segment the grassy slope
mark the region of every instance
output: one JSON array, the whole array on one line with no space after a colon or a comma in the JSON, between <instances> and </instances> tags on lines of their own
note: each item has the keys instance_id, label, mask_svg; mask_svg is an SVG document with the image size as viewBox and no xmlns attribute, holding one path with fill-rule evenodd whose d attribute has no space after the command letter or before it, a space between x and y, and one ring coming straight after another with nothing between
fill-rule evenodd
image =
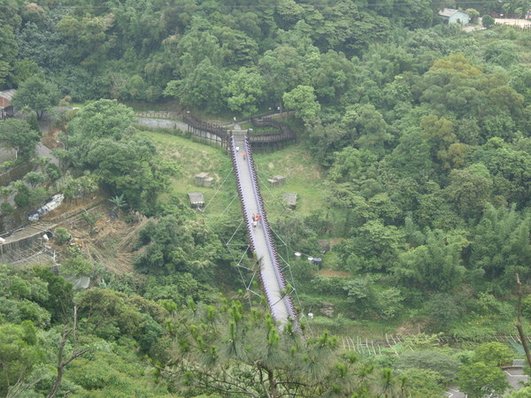
<instances>
[{"instance_id":1,"label":"grassy slope","mask_svg":"<svg viewBox=\"0 0 531 398\"><path fill-rule=\"evenodd\" d=\"M208 217L216 217L225 211L231 202L230 210L238 209L238 202L232 199L236 196L235 181L231 171L231 163L229 157L219 148L195 142L189 139L160 132L148 131L142 131L142 135L149 138L155 143L163 158L171 161L178 165L179 171L171 180L170 192L161 199L172 200L175 196L184 204L188 205L187 192L203 192L207 206L204 214ZM212 188L199 187L194 184L194 176L202 172L207 172L216 180Z\"/></svg>"},{"instance_id":2,"label":"grassy slope","mask_svg":"<svg viewBox=\"0 0 531 398\"><path fill-rule=\"evenodd\" d=\"M292 192L297 193L298 197L296 213L305 216L316 210L324 207L326 203L326 192L323 187L322 173L319 166L300 143L274 152L254 154L254 158L261 187L262 195L267 207L269 219L273 219L281 216L286 210L282 197L283 193ZM286 182L283 186L272 187L267 180L276 175L286 176Z\"/></svg>"},{"instance_id":3,"label":"grassy slope","mask_svg":"<svg viewBox=\"0 0 531 398\"><path fill-rule=\"evenodd\" d=\"M224 211L232 200L229 210L239 209L237 200L233 200L236 194L235 181L231 171L231 163L229 157L219 148L195 142L189 139L160 132L148 131L142 131L142 135L153 140L164 158L179 165L179 174L171 179L170 194L165 196L170 200L171 194L177 195L185 204L188 200L187 193L196 191L203 192L208 206L205 212L207 217L216 216ZM262 193L270 218L274 219L282 216L287 209L282 200L282 194L286 192L294 192L298 194L297 214L306 215L324 206L326 202L326 192L322 187L321 170L308 152L300 144L291 146L275 152L255 154L255 160ZM197 187L194 183L194 175L201 172L207 172L215 178L216 184L211 188ZM282 175L287 177L285 185L277 187L271 187L267 179L275 175ZM215 195L214 201L210 202Z\"/></svg>"}]
</instances>

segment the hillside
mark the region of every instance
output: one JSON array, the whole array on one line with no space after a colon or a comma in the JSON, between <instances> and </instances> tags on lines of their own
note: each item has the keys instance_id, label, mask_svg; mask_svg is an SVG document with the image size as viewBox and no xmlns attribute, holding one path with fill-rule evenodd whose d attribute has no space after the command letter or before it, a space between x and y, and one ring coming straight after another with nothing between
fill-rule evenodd
<instances>
[{"instance_id":1,"label":"hillside","mask_svg":"<svg viewBox=\"0 0 531 398\"><path fill-rule=\"evenodd\" d=\"M2 165L0 223L6 237L21 227L34 230L31 250L49 254L53 266L37 264L21 267L17 259L2 257L12 264L0 267L0 395L63 397L346 397L429 398L462 391L470 396L525 397L530 387L512 393L502 368L526 357L520 335L531 328L531 214L530 210L531 152L531 30L489 24L490 15L523 18L529 5L519 0L477 2L312 0L106 0L8 0L0 3L0 90L11 90L1 103L0 144L7 154ZM288 323L281 332L268 310L259 279L260 259L249 252L230 159L222 149L197 142L183 129L184 116L224 125L252 128L249 116L283 112L276 116L297 134L296 143L255 152L254 160L272 231L288 282L279 292L292 294L304 338ZM441 21L437 11L450 5L470 14L474 23L481 16L485 29L470 29ZM171 120L165 129L144 129L136 116L146 111L163 111ZM31 225L29 218L60 192L65 197L63 206ZM204 193L203 211L190 208L189 192ZM200 172L209 174L211 186L199 186L195 178ZM296 207L287 208L285 193L297 194ZM286 177L278 184L268 181L276 176Z\"/></svg>"}]
</instances>

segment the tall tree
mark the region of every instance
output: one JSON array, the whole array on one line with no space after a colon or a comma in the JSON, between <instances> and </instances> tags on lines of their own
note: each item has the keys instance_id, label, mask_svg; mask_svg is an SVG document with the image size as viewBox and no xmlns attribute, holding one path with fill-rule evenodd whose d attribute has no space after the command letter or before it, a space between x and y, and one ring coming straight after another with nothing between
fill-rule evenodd
<instances>
[{"instance_id":1,"label":"tall tree","mask_svg":"<svg viewBox=\"0 0 531 398\"><path fill-rule=\"evenodd\" d=\"M33 156L37 143L40 139L40 133L32 128L26 121L17 119L7 119L9 120L0 121L0 144L3 146L14 149L16 152L16 156L21 158L23 160L27 160Z\"/></svg>"},{"instance_id":2,"label":"tall tree","mask_svg":"<svg viewBox=\"0 0 531 398\"><path fill-rule=\"evenodd\" d=\"M283 96L283 101L286 109L294 110L296 115L301 118L307 127L315 126L319 119L319 114L321 107L316 97L314 87L303 85L299 85L289 92L285 93Z\"/></svg>"},{"instance_id":3,"label":"tall tree","mask_svg":"<svg viewBox=\"0 0 531 398\"><path fill-rule=\"evenodd\" d=\"M509 386L504 372L498 367L490 365L490 366L482 362L473 362L475 363L462 365L459 374L458 383L460 390L466 393L471 398L482 398L486 396L501 396Z\"/></svg>"},{"instance_id":4,"label":"tall tree","mask_svg":"<svg viewBox=\"0 0 531 398\"><path fill-rule=\"evenodd\" d=\"M45 80L39 76L35 76L25 81L18 89L13 99L13 105L19 108L28 107L36 113L38 120L42 119L44 113L59 103L60 93L57 87L54 83Z\"/></svg>"}]
</instances>

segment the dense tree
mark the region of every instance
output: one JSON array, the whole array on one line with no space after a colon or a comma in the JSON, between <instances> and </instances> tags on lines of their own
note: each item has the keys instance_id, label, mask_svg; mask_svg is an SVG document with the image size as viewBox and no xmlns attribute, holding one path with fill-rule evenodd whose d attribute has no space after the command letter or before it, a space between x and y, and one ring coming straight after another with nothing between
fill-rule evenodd
<instances>
[{"instance_id":1,"label":"dense tree","mask_svg":"<svg viewBox=\"0 0 531 398\"><path fill-rule=\"evenodd\" d=\"M13 99L13 105L21 109L27 107L34 111L39 119L43 117L45 112L58 104L60 98L60 94L57 87L54 83L45 80L39 76L35 76L22 83Z\"/></svg>"},{"instance_id":2,"label":"dense tree","mask_svg":"<svg viewBox=\"0 0 531 398\"><path fill-rule=\"evenodd\" d=\"M164 178L154 158L156 151L155 147L148 141L140 139L131 139L120 141L115 141L111 139L102 139L94 143L86 155L85 161L86 167L92 170L102 185L110 189L113 194L123 195L129 206L147 211L153 206L153 200L164 187Z\"/></svg>"},{"instance_id":3,"label":"dense tree","mask_svg":"<svg viewBox=\"0 0 531 398\"><path fill-rule=\"evenodd\" d=\"M513 358L514 354L511 349L507 346L501 343L497 342L493 342L489 343L485 343L477 347L474 351L474 362L482 362L488 365L494 365L500 367L504 365L512 363Z\"/></svg>"},{"instance_id":4,"label":"dense tree","mask_svg":"<svg viewBox=\"0 0 531 398\"><path fill-rule=\"evenodd\" d=\"M213 112L219 111L223 109L222 89L225 83L225 77L222 70L215 67L211 62L209 58L204 58L183 80L173 80L169 82L164 92L166 96L174 97L184 106L189 107L206 108Z\"/></svg>"},{"instance_id":5,"label":"dense tree","mask_svg":"<svg viewBox=\"0 0 531 398\"><path fill-rule=\"evenodd\" d=\"M31 321L26 321L18 325L7 323L0 325L0 362L2 370L0 377L0 393L6 397L9 387L21 382L30 375L32 369L42 363L44 352L37 343L36 330Z\"/></svg>"},{"instance_id":6,"label":"dense tree","mask_svg":"<svg viewBox=\"0 0 531 398\"><path fill-rule=\"evenodd\" d=\"M295 110L296 115L302 119L306 126L313 126L318 120L320 108L320 104L317 102L314 88L310 86L299 85L292 90L283 94L283 102L287 110Z\"/></svg>"},{"instance_id":7,"label":"dense tree","mask_svg":"<svg viewBox=\"0 0 531 398\"><path fill-rule=\"evenodd\" d=\"M227 103L230 110L247 115L252 115L256 113L258 109L257 104L261 101L263 96L265 83L263 78L256 69L246 68L240 68L240 69L229 77L228 82L224 89L224 91L228 94Z\"/></svg>"},{"instance_id":8,"label":"dense tree","mask_svg":"<svg viewBox=\"0 0 531 398\"><path fill-rule=\"evenodd\" d=\"M33 156L37 143L40 139L40 133L32 128L29 123L23 120L13 119L0 121L0 142L2 146L16 150L16 156L21 158L23 160L27 160Z\"/></svg>"},{"instance_id":9,"label":"dense tree","mask_svg":"<svg viewBox=\"0 0 531 398\"><path fill-rule=\"evenodd\" d=\"M13 27L6 23L2 23L0 30L0 88L4 85L6 79L11 72L12 68L14 65L16 57L18 53L18 47L13 29Z\"/></svg>"},{"instance_id":10,"label":"dense tree","mask_svg":"<svg viewBox=\"0 0 531 398\"><path fill-rule=\"evenodd\" d=\"M360 362L351 354L337 356L336 351L337 341L327 333L315 338L304 340L288 324L283 333L279 332L269 315L264 318L262 312L255 309L244 312L240 302L231 302L219 308L212 306L195 306L173 320L177 340L172 354L176 364L168 369L166 377L180 390L193 394L212 393L237 397L258 396L280 397L295 394L302 397L326 396L337 397L362 393L368 396L378 395L384 389L389 391L398 387L400 382L389 369L380 372Z\"/></svg>"},{"instance_id":11,"label":"dense tree","mask_svg":"<svg viewBox=\"0 0 531 398\"><path fill-rule=\"evenodd\" d=\"M484 271L487 280L497 280L501 279L510 286L514 281L514 272L520 272L523 278L529 278L529 273L525 266L531 259L531 253L529 243L530 224L531 220L529 215L523 218L516 212L514 206L510 209L501 208L497 209L492 206L488 206L481 220L475 229L472 241L470 261L471 265Z\"/></svg>"},{"instance_id":12,"label":"dense tree","mask_svg":"<svg viewBox=\"0 0 531 398\"><path fill-rule=\"evenodd\" d=\"M331 239L331 253L324 254L324 271L297 259L294 275L300 279L301 313L311 307L317 331L325 327L356 334L351 318L397 320L384 326L387 334L395 325L465 338L485 338L512 328L507 293L517 271L523 281L529 281L529 190L531 110L525 32L494 26L489 31L465 32L451 26L430 26L438 9L450 3L423 0L355 2L351 0L332 1L210 0L41 1L37 4L16 0L0 0L0 88L19 88L43 76L75 101L101 98L156 101L165 93L184 109L225 115L229 112L247 115L286 105L298 115L286 119L323 169L326 207L308 215L317 194L298 182L298 168L289 166L288 188L301 193L301 205L292 215L270 216L274 229L290 249L318 253L318 239ZM98 181L116 216L129 205L158 217L141 232L136 265L147 276L116 277L69 252L59 272L72 275L89 270L108 287L79 295L79 336L103 349L70 364L58 395L165 396L164 380L171 382L173 394L236 394L233 380L240 394L330 396L338 395L431 397L445 390L459 366L450 347L413 352L354 361L347 355L337 356L330 339L301 341L288 334L277 334L271 319L261 322L255 312L218 302L223 280L234 289L234 270L225 266L236 249L222 247L219 236L229 236L237 229L236 216L228 222L203 223L201 215L192 216L174 196L161 195L167 171L152 143L139 138L131 110L107 99L82 106L69 125L61 158L67 177L61 182L65 196L73 201L95 190ZM0 320L15 336L22 321L33 321L45 358L54 358L61 335L58 323L67 320L73 307L71 286L56 275L25 277L1 274ZM2 221L12 213L10 200L27 210L47 197L38 172L3 190ZM28 396L48 394L56 376L47 366L24 373L17 388L26 388ZM523 0L481 2L480 14L499 13L519 15L527 9ZM489 375L495 360L483 372L477 364L491 359L486 355L461 353L464 366ZM327 301L339 316L331 320L318 315ZM182 308L186 301L209 303L185 314ZM242 229L232 239L246 247ZM97 224L88 216L82 216L93 232ZM159 304L128 294L135 291ZM256 155L258 163L270 155ZM471 6L459 0L455 7Z\"/></svg>"},{"instance_id":13,"label":"dense tree","mask_svg":"<svg viewBox=\"0 0 531 398\"><path fill-rule=\"evenodd\" d=\"M182 217L175 217L169 216L161 219L157 222L150 222L140 233L140 246L148 245L137 259L136 264L142 271L154 274L178 271L189 272L196 277L203 278L209 275L216 259L221 255L220 242L214 238L206 226L199 224L186 222Z\"/></svg>"},{"instance_id":14,"label":"dense tree","mask_svg":"<svg viewBox=\"0 0 531 398\"><path fill-rule=\"evenodd\" d=\"M393 137L389 133L389 127L380 113L376 110L374 106L370 104L364 105L356 105L348 107L342 119L342 123L344 127L350 134L360 148L367 148L378 154L383 155L386 144L390 142Z\"/></svg>"},{"instance_id":15,"label":"dense tree","mask_svg":"<svg viewBox=\"0 0 531 398\"><path fill-rule=\"evenodd\" d=\"M83 144L92 142L104 137L118 140L128 134L128 128L132 125L134 115L132 110L124 105L115 101L102 99L97 101L92 102L83 107L75 116L68 126L69 134L68 144L75 146L79 146Z\"/></svg>"},{"instance_id":16,"label":"dense tree","mask_svg":"<svg viewBox=\"0 0 531 398\"><path fill-rule=\"evenodd\" d=\"M489 366L482 362L476 362L471 364L462 366L460 370L458 382L460 390L464 392L471 398L480 398L493 394L498 395L502 394L508 387L506 376L502 370L495 366Z\"/></svg>"},{"instance_id":17,"label":"dense tree","mask_svg":"<svg viewBox=\"0 0 531 398\"><path fill-rule=\"evenodd\" d=\"M469 243L458 233L446 235L441 231L436 230L427 233L425 245L421 245L407 252L402 253L399 259L399 264L395 271L399 278L403 280L405 284L419 287L423 290L444 292L445 291L450 291L459 285L464 275L465 271L460 257L462 249Z\"/></svg>"},{"instance_id":18,"label":"dense tree","mask_svg":"<svg viewBox=\"0 0 531 398\"><path fill-rule=\"evenodd\" d=\"M450 174L450 183L446 189L449 199L456 207L459 213L465 217L478 217L484 209L485 205L489 202L492 188L492 178L488 170L482 163L474 164L462 170L453 170Z\"/></svg>"}]
</instances>

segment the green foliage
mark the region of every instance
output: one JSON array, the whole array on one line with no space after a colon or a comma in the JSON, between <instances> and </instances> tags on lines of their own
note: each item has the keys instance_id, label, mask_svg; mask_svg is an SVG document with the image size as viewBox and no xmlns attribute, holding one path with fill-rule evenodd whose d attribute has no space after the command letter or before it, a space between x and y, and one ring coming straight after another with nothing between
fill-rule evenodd
<instances>
[{"instance_id":1,"label":"green foliage","mask_svg":"<svg viewBox=\"0 0 531 398\"><path fill-rule=\"evenodd\" d=\"M49 1L31 4L10 0L0 3L0 88L19 88L14 104L32 106L39 116L55 102L60 92L76 101L103 98L156 101L165 93L183 109L247 115L284 105L298 115L287 120L298 132L300 144L278 153L256 156L259 172L288 175L285 189L301 193L301 206L289 216L276 208L269 212L273 227L290 249L315 254L318 239L330 238L335 244L325 263L345 272L330 279L300 260L293 267L306 295L302 304L330 301L346 317L385 319L389 329L394 319L472 339L487 337L508 326L514 311L507 299L517 271L524 282L529 282L529 184L530 78L527 51L528 33L510 28L465 33L448 25L430 28L435 9L446 4L424 0L399 2L330 2L262 1L149 1L97 2L93 0ZM96 294L82 310L80 335L98 341L105 353L72 364L76 377L65 376L63 395L104 396L164 395L150 384L155 378L133 354L139 347L154 360L156 377L168 379L189 394L211 394L219 385L196 375L239 375L238 384L255 388L254 395L270 395L267 368L260 380L257 364L273 364L273 377L295 381L326 380L326 390L307 390L307 396L351 394L366 381L364 395L388 396L401 394L426 398L441 392L441 384L453 378L419 362L414 367L368 372L371 362L350 364L327 352L301 358L306 370L283 375L281 365L298 361L299 350L286 360L290 349L268 320L264 328L245 324L247 335L230 346L232 334L239 335L241 309L233 308L227 322L219 328L209 308L210 329L196 319L184 322L189 330L165 324L183 352L189 342L192 374L165 369L170 341L162 324L152 304L110 290L100 294L101 316ZM224 270L233 251L222 248L219 238L235 231L234 220L209 223L190 218L176 197L190 191L192 169L201 166L217 172L225 167L223 153L196 151L194 144L154 133L163 152L180 164L178 178L158 160L159 153L131 127L135 116L130 109L108 99L84 105L70 121L60 156L62 168L76 177L61 181L66 198L74 201L95 192L98 183L105 193L158 218L142 232L136 265L149 275L144 283L116 284L121 290L140 292L181 318L185 301L216 303L218 298L208 281L221 285L234 274ZM71 319L72 290L60 276L5 275L2 318L6 322L32 321L41 328ZM16 186L15 202L22 211L40 205L47 196L39 174L32 173ZM37 137L17 120L18 125L6 132L2 145L18 149L19 158L30 159ZM478 9L481 16L494 12L521 15L527 10L523 1L483 2ZM62 262L73 274L89 271L89 263L75 256ZM51 379L49 370L33 390L44 396ZM231 200L227 197L207 210L211 214L220 213ZM4 189L2 214L9 213L10 190ZM43 172L56 181L60 174L46 166ZM323 166L307 172L308 159ZM261 348L253 339L267 341L269 352ZM112 345L102 343L93 333L113 340ZM25 372L24 383L31 383L35 373ZM228 356L236 350L255 357ZM194 387L181 385L183 373ZM529 316L528 303L524 299L524 314ZM47 346L55 347L57 342L50 337ZM331 328L344 321L329 320ZM244 244L242 232L234 238ZM264 198L269 209L274 199ZM183 364L179 353L174 363ZM301 168L307 176L298 178Z\"/></svg>"},{"instance_id":2,"label":"green foliage","mask_svg":"<svg viewBox=\"0 0 531 398\"><path fill-rule=\"evenodd\" d=\"M164 92L166 96L177 98L181 104L188 107L205 108L213 112L219 112L222 108L222 90L225 84L225 76L219 69L212 65L211 61L207 58L198 65L185 79L177 81L174 80L169 82Z\"/></svg>"},{"instance_id":3,"label":"green foliage","mask_svg":"<svg viewBox=\"0 0 531 398\"><path fill-rule=\"evenodd\" d=\"M163 300L172 301L181 306L192 300L196 302L202 302L207 303L215 300L217 297L215 290L207 285L198 282L190 273L185 272L183 273L178 273L165 276L150 276L146 283L144 297L151 300L154 300L162 304Z\"/></svg>"},{"instance_id":4,"label":"green foliage","mask_svg":"<svg viewBox=\"0 0 531 398\"><path fill-rule=\"evenodd\" d=\"M440 378L439 382L443 384L451 383L456 379L459 366L459 362L442 351L438 350L420 350L422 351L410 352L406 352L401 355L396 365L400 369L422 369L432 371Z\"/></svg>"},{"instance_id":5,"label":"green foliage","mask_svg":"<svg viewBox=\"0 0 531 398\"><path fill-rule=\"evenodd\" d=\"M528 244L529 240L530 226L531 219L529 215L524 218L518 215L514 207L510 209L501 208L497 209L490 205L486 210L483 217L475 229L474 238L471 247L472 253L470 257L470 262L474 267L483 271L487 280L499 279L501 277L506 284L512 285L514 281L514 273L519 272L524 279L529 277L528 271L525 265L531 261L531 252Z\"/></svg>"},{"instance_id":6,"label":"green foliage","mask_svg":"<svg viewBox=\"0 0 531 398\"><path fill-rule=\"evenodd\" d=\"M32 128L26 121L16 119L0 120L0 145L9 148L15 149L17 152L17 157L19 157L23 160L29 160L33 155L35 151L36 145L40 138L40 133Z\"/></svg>"},{"instance_id":7,"label":"green foliage","mask_svg":"<svg viewBox=\"0 0 531 398\"><path fill-rule=\"evenodd\" d=\"M242 396L269 394L293 394L336 397L363 393L373 396L383 389L391 390L399 386L399 381L389 369L378 371L369 363L363 363L353 354L337 355L337 340L326 332L319 336L303 340L293 332L292 325L286 325L283 332L279 332L269 315L264 316L261 310L244 311L240 302L231 302L221 306L194 306L181 313L172 325L176 332L176 342L172 357L185 359L170 368L167 376L177 391L193 395L214 391L224 396ZM228 366L232 371L226 372Z\"/></svg>"},{"instance_id":8,"label":"green foliage","mask_svg":"<svg viewBox=\"0 0 531 398\"><path fill-rule=\"evenodd\" d=\"M54 238L56 242L60 245L64 245L65 244L71 239L71 235L66 228L60 227L59 227L54 230Z\"/></svg>"},{"instance_id":9,"label":"green foliage","mask_svg":"<svg viewBox=\"0 0 531 398\"><path fill-rule=\"evenodd\" d=\"M481 398L486 395L493 394L500 395L509 387L503 370L495 366L489 365L482 362L477 362L467 365L462 365L459 374L458 384L461 391L465 392L470 398Z\"/></svg>"},{"instance_id":10,"label":"green foliage","mask_svg":"<svg viewBox=\"0 0 531 398\"><path fill-rule=\"evenodd\" d=\"M460 255L462 250L468 243L459 231L452 234L446 234L439 230L426 233L426 243L416 247L406 252L401 253L398 265L394 271L397 275L407 286L418 287L426 291L436 291L438 292L449 291L453 288L460 285L465 272Z\"/></svg>"},{"instance_id":11,"label":"green foliage","mask_svg":"<svg viewBox=\"0 0 531 398\"><path fill-rule=\"evenodd\" d=\"M136 266L143 272L156 273L189 272L195 277L204 278L210 276L215 262L221 258L222 249L221 243L203 223L184 220L184 217L166 216L156 222L150 221L139 233L139 247L146 246L145 249L135 261Z\"/></svg>"},{"instance_id":12,"label":"green foliage","mask_svg":"<svg viewBox=\"0 0 531 398\"><path fill-rule=\"evenodd\" d=\"M89 332L107 340L117 340L126 336L135 339L143 351L148 352L153 348L163 331L161 323L166 313L164 309L152 302L137 296L130 296L110 290L94 288L83 293L77 298L80 318Z\"/></svg>"},{"instance_id":13,"label":"green foliage","mask_svg":"<svg viewBox=\"0 0 531 398\"><path fill-rule=\"evenodd\" d=\"M28 376L31 372L32 368L43 361L43 350L37 343L36 329L30 321L26 321L18 325L7 323L0 325L0 363L2 370L0 377L0 394L6 397L9 387Z\"/></svg>"},{"instance_id":14,"label":"green foliage","mask_svg":"<svg viewBox=\"0 0 531 398\"><path fill-rule=\"evenodd\" d=\"M491 28L495 23L495 21L493 17L489 15L484 15L482 18L482 24L486 29Z\"/></svg>"},{"instance_id":15,"label":"green foliage","mask_svg":"<svg viewBox=\"0 0 531 398\"><path fill-rule=\"evenodd\" d=\"M246 68L241 68L230 77L228 83L223 90L228 94L227 102L229 109L247 116L251 116L257 112L257 101L262 98L265 83L263 78L256 69Z\"/></svg>"},{"instance_id":16,"label":"green foliage","mask_svg":"<svg viewBox=\"0 0 531 398\"><path fill-rule=\"evenodd\" d=\"M110 138L117 141L122 139L123 137L131 134L131 126L134 115L132 110L126 106L115 101L102 99L97 101L91 102L78 111L73 119L68 125L68 132L67 145L72 146L80 151L75 154L78 156L86 156L86 151L90 148L90 144L97 142L98 139L106 138Z\"/></svg>"},{"instance_id":17,"label":"green foliage","mask_svg":"<svg viewBox=\"0 0 531 398\"><path fill-rule=\"evenodd\" d=\"M525 398L531 394L531 387L529 386L527 386L522 388L517 391L511 392L507 395L507 398Z\"/></svg>"},{"instance_id":18,"label":"green foliage","mask_svg":"<svg viewBox=\"0 0 531 398\"><path fill-rule=\"evenodd\" d=\"M96 178L93 174L88 174L77 178L65 178L63 190L65 198L73 200L83 198L87 196L96 192L98 188Z\"/></svg>"},{"instance_id":19,"label":"green foliage","mask_svg":"<svg viewBox=\"0 0 531 398\"><path fill-rule=\"evenodd\" d=\"M436 371L430 369L412 368L408 368L400 372L400 376L405 380L405 385L409 388L410 398L439 398L445 391L444 384L444 380L441 374Z\"/></svg>"},{"instance_id":20,"label":"green foliage","mask_svg":"<svg viewBox=\"0 0 531 398\"><path fill-rule=\"evenodd\" d=\"M347 268L353 271L360 270L374 272L384 272L392 269L397 260L397 255L404 245L402 232L394 226L386 226L378 220L372 220L367 222L360 227L353 230L353 237L340 246L340 254Z\"/></svg>"},{"instance_id":21,"label":"green foliage","mask_svg":"<svg viewBox=\"0 0 531 398\"><path fill-rule=\"evenodd\" d=\"M321 108L319 103L317 101L314 88L310 86L300 85L283 95L283 100L285 107L289 110L295 110L296 115L302 119L306 126L313 126L318 120L318 116Z\"/></svg>"},{"instance_id":22,"label":"green foliage","mask_svg":"<svg viewBox=\"0 0 531 398\"><path fill-rule=\"evenodd\" d=\"M89 104L80 111L68 125L69 132L68 143L69 157L77 168L89 170L93 173L68 182L67 196L71 198L78 198L94 191L94 176L100 184L114 195L122 195L129 206L147 212L152 211L156 204L157 195L161 192L164 186L165 174L156 157L156 148L150 141L136 136L135 131L131 126L133 119L133 111L129 108L112 100L99 100Z\"/></svg>"},{"instance_id":23,"label":"green foliage","mask_svg":"<svg viewBox=\"0 0 531 398\"><path fill-rule=\"evenodd\" d=\"M514 356L514 352L507 346L501 343L495 342L481 344L474 351L473 362L482 362L487 365L491 365L493 366L500 367L504 365L511 364Z\"/></svg>"},{"instance_id":24,"label":"green foliage","mask_svg":"<svg viewBox=\"0 0 531 398\"><path fill-rule=\"evenodd\" d=\"M48 310L51 313L53 322L66 322L70 320L73 312L74 302L72 284L60 276L57 275L47 269L41 268L34 271L40 279L46 282L48 294L47 294L46 299L41 301L42 306Z\"/></svg>"},{"instance_id":25,"label":"green foliage","mask_svg":"<svg viewBox=\"0 0 531 398\"><path fill-rule=\"evenodd\" d=\"M94 267L94 265L80 253L72 251L68 257L62 261L61 268L62 275L75 277L91 275ZM57 229L55 230L56 234L57 234Z\"/></svg>"},{"instance_id":26,"label":"green foliage","mask_svg":"<svg viewBox=\"0 0 531 398\"><path fill-rule=\"evenodd\" d=\"M45 111L58 104L60 98L60 94L57 86L53 83L45 80L38 76L34 76L23 82L18 89L13 99L14 106L21 108L28 107L35 112L39 121L43 116Z\"/></svg>"}]
</instances>

